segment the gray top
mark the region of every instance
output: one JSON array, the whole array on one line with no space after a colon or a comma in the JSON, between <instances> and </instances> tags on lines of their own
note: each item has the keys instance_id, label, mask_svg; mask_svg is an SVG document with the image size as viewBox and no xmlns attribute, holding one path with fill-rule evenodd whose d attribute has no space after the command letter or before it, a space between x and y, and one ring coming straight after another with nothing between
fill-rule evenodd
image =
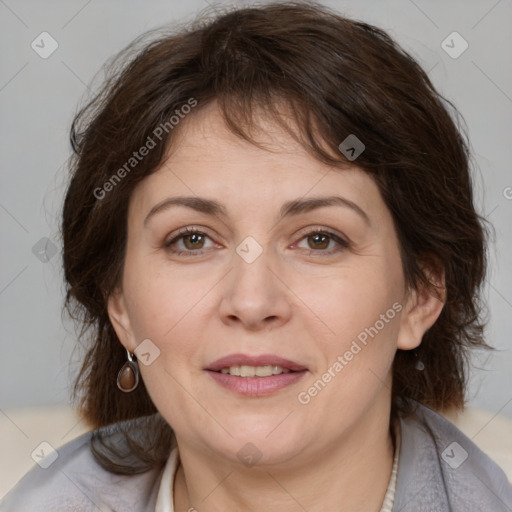
<instances>
[{"instance_id":1,"label":"gray top","mask_svg":"<svg viewBox=\"0 0 512 512\"><path fill-rule=\"evenodd\" d=\"M393 512L512 512L512 488L503 471L468 438L450 422L435 412L417 403L416 411L411 415L401 418L401 447ZM69 512L73 511L88 512L108 511L127 512L154 512L156 500L164 468L153 469L137 475L123 476L112 474L105 470L95 461L90 450L91 431L58 449L58 457L47 469L37 466L27 473L9 493L0 501L0 512ZM106 428L107 437L117 444L122 442L117 423ZM134 424L134 436L137 432L137 425L142 425L137 419Z\"/></svg>"}]
</instances>

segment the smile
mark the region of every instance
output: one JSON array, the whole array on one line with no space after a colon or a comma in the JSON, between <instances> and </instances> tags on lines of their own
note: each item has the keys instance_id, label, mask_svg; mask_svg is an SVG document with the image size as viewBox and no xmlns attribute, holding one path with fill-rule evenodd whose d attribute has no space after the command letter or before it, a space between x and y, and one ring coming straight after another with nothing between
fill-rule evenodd
<instances>
[{"instance_id":1,"label":"smile","mask_svg":"<svg viewBox=\"0 0 512 512\"><path fill-rule=\"evenodd\" d=\"M234 393L248 397L261 397L270 395L296 383L309 371L306 367L296 362L273 355L261 355L253 356L242 354L234 354L224 357L210 364L205 370L218 385Z\"/></svg>"},{"instance_id":2,"label":"smile","mask_svg":"<svg viewBox=\"0 0 512 512\"><path fill-rule=\"evenodd\" d=\"M232 366L223 368L219 371L224 374L229 374L234 376L247 377L268 377L274 375L279 375L283 373L290 373L291 370L277 365L253 366L244 365L240 366Z\"/></svg>"}]
</instances>

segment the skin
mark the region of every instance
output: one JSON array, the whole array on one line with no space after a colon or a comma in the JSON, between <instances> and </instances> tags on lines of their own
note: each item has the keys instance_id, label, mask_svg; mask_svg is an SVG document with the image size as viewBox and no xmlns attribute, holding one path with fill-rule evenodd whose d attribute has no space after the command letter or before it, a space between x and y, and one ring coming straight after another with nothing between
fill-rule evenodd
<instances>
[{"instance_id":1,"label":"skin","mask_svg":"<svg viewBox=\"0 0 512 512\"><path fill-rule=\"evenodd\" d=\"M397 348L408 350L417 347L442 310L443 303L425 291L406 289L392 217L374 181L353 163L345 169L334 169L318 161L279 127L262 117L258 118L257 140L267 145L262 150L227 131L214 102L182 120L167 159L157 171L142 181L131 195L128 217L128 240L122 283L109 300L108 312L122 345L132 352L148 337L161 353L149 366L139 364L140 372L154 404L175 431L181 460L174 484L175 510L221 511L230 510L265 511L379 511L391 475L393 448L389 431L391 366ZM218 385L203 368L219 358L234 353L277 355L303 364L309 370L299 382L266 397L243 397ZM403 308L306 406L298 402L298 394L306 390L346 352L357 335L375 323L396 302ZM354 202L368 216L368 222L352 208L335 205L280 219L279 210L287 200L336 195ZM195 196L213 199L225 205L226 217L212 216L180 205L164 209L144 221L150 210L168 197ZM247 236L253 237L264 251L253 263L247 263L235 250ZM258 448L262 458L251 468L243 464L236 454L249 441ZM190 226L207 235L201 239L182 238L166 249L163 245L178 235L178 229ZM319 241L307 233L316 228L331 232L350 243L346 248L331 238ZM173 254L172 249L187 251L189 255ZM442 284L442 276L430 276Z\"/></svg>"}]
</instances>

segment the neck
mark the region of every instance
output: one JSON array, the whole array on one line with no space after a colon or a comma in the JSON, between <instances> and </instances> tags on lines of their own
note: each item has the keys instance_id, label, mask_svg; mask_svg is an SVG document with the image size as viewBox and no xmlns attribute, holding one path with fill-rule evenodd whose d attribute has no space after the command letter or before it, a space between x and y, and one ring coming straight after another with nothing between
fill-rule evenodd
<instances>
[{"instance_id":1,"label":"neck","mask_svg":"<svg viewBox=\"0 0 512 512\"><path fill-rule=\"evenodd\" d=\"M385 495L391 474L394 449L389 427L389 408L386 413L379 411L375 414L370 413L349 433L337 439L316 454L313 459L299 461L296 456L293 466L289 463L277 466L241 468L228 461L214 461L199 452L180 447L180 465L177 471L174 484L174 494L175 512L184 512L198 510L202 512L219 512L227 510L244 510L250 512L278 509L282 512L295 512L302 509L311 512L334 510L341 512L379 512Z\"/></svg>"}]
</instances>

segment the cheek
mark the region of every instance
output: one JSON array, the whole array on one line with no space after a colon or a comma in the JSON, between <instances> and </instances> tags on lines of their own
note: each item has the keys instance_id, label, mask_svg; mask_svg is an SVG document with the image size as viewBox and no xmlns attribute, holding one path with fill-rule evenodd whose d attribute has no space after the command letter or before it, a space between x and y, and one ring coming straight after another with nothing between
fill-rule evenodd
<instances>
[{"instance_id":1,"label":"cheek","mask_svg":"<svg viewBox=\"0 0 512 512\"><path fill-rule=\"evenodd\" d=\"M142 377L156 405L166 402L170 399L179 400L180 388L172 377L183 383L188 377L187 373L192 365L195 369L200 363L194 364L201 356L201 348L199 344L208 314L208 303L205 294L212 285L182 271L175 272L159 269L155 266L133 260L126 263L126 279L124 283L126 296L129 297L128 308L133 335L137 344L148 338L155 344L159 351L158 359L149 366L139 365Z\"/></svg>"},{"instance_id":2,"label":"cheek","mask_svg":"<svg viewBox=\"0 0 512 512\"><path fill-rule=\"evenodd\" d=\"M199 300L201 292L200 287L194 285L194 281L184 280L181 274L171 275L163 273L157 265L151 264L151 260L135 257L126 260L125 273L126 278L123 283L125 294L128 298L127 305L133 331L137 338L147 338L154 339L155 343L162 343L178 328L181 321Z\"/></svg>"},{"instance_id":3,"label":"cheek","mask_svg":"<svg viewBox=\"0 0 512 512\"><path fill-rule=\"evenodd\" d=\"M400 322L400 312L403 306L397 299L396 291L384 281L354 279L332 284L330 299L324 301L320 316L334 333L314 338L318 351L322 354L321 363L302 389L304 393L302 400L310 400L319 411L324 407L330 410L343 410L349 418L360 414L384 392L385 395L390 385L388 380L396 348L396 343ZM331 423L338 426L347 420L340 418L331 418Z\"/></svg>"},{"instance_id":4,"label":"cheek","mask_svg":"<svg viewBox=\"0 0 512 512\"><path fill-rule=\"evenodd\" d=\"M318 311L323 324L329 327L325 336L314 336L315 343L322 354L322 364L317 367L308 384L316 388L309 388L314 395L320 388L322 396L316 403L320 405L336 404L346 410L353 408L363 408L375 398L383 387L388 377L396 349L396 344L400 323L400 313L402 309L402 281L401 266L392 261L381 258L376 265L373 259L368 259L366 264L356 269L352 268L332 276L328 282L328 287L319 290L309 287L308 303L313 311ZM333 382L325 386L317 380ZM304 287L303 294L308 293Z\"/></svg>"},{"instance_id":5,"label":"cheek","mask_svg":"<svg viewBox=\"0 0 512 512\"><path fill-rule=\"evenodd\" d=\"M360 272L350 269L337 275L332 275L327 286L305 287L297 294L304 298L305 304L313 311L317 312L331 336L344 341L355 338L359 333L372 326L379 320L378 327L381 327L380 316L385 314L397 302L401 301L401 275L389 269L370 268ZM384 320L393 320L396 315L396 308L390 311ZM386 325L386 331L390 331L389 327L395 328L396 322L388 321Z\"/></svg>"}]
</instances>

